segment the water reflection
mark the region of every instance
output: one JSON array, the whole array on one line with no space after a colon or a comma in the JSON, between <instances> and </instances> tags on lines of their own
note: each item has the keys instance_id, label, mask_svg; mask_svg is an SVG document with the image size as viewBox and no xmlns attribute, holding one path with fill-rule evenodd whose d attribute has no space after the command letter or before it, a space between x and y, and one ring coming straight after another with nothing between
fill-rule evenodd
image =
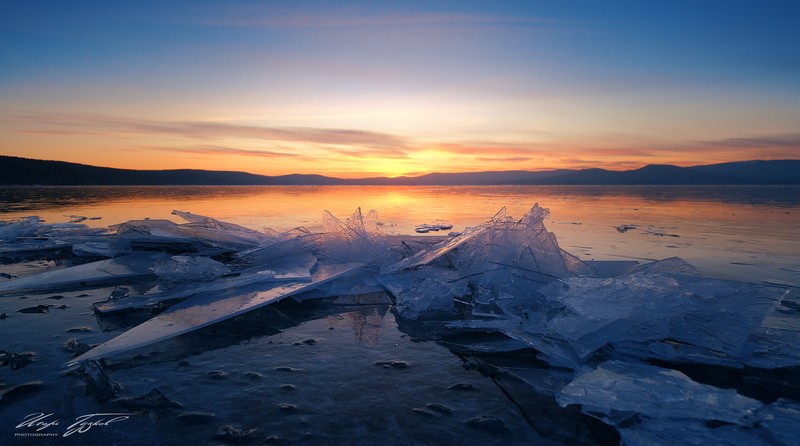
<instances>
[{"instance_id":1,"label":"water reflection","mask_svg":"<svg viewBox=\"0 0 800 446\"><path fill-rule=\"evenodd\" d=\"M794 271L800 257L800 186L434 186L402 187L380 186L250 186L108 187L0 187L0 219L11 219L36 214L50 223L68 221L67 214L101 218L85 221L89 226L102 227L142 218L182 220L170 213L175 209L206 215L255 229L270 227L281 232L302 225L313 231L321 230L322 210L329 210L335 215L346 219L357 207L377 210L388 234L415 234L416 225L445 221L456 231L484 222L504 206L512 216L523 216L535 202L551 209L552 215L546 226L558 236L561 247L583 259L660 259L678 255L701 268L704 273L723 278L748 278L793 283L799 282ZM634 225L637 229L621 233L615 229L621 225Z\"/></svg>"}]
</instances>

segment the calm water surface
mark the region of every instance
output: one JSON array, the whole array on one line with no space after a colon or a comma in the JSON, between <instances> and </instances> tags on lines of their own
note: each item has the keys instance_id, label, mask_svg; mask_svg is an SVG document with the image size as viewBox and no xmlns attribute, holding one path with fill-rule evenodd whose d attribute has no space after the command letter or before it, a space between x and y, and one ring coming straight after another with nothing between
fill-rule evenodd
<instances>
[{"instance_id":1,"label":"calm water surface","mask_svg":"<svg viewBox=\"0 0 800 446\"><path fill-rule=\"evenodd\" d=\"M281 231L301 225L313 230L321 229L322 210L327 210L344 219L358 207L377 210L388 233L413 234L416 225L442 220L451 223L456 231L483 222L505 206L512 217L521 216L535 203L551 209L551 219L546 226L557 235L562 248L584 259L611 259L630 258L648 260L679 256L693 263L707 274L722 278L772 282L800 286L800 186L472 186L414 187L308 186L276 187L16 187L0 189L0 218L11 219L27 215L38 215L50 222L65 221L70 214L102 218L87 222L94 226L106 226L140 218L180 220L170 214L175 209L206 215L257 229L268 227ZM622 224L636 227L623 233L616 230Z\"/></svg>"}]
</instances>

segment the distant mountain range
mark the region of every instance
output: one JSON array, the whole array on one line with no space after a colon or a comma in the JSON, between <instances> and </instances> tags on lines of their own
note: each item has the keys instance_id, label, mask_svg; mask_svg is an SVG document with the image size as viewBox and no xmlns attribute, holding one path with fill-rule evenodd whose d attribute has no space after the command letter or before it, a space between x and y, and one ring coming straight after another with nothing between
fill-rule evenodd
<instances>
[{"instance_id":1,"label":"distant mountain range","mask_svg":"<svg viewBox=\"0 0 800 446\"><path fill-rule=\"evenodd\" d=\"M57 161L49 161L7 156L0 156L0 184L9 185L718 185L800 184L800 160L757 160L688 167L680 167L669 165L649 165L638 169L623 171L613 171L596 168L576 170L471 172L467 173L435 173L414 177L343 179L318 175L300 175L265 176L233 171L181 170L136 170L109 168Z\"/></svg>"}]
</instances>

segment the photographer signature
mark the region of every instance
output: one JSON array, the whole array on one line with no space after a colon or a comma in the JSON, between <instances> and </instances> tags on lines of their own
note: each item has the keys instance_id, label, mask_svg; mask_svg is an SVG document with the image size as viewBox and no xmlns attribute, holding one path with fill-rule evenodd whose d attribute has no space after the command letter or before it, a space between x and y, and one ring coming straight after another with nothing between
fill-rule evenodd
<instances>
[{"instance_id":1,"label":"photographer signature","mask_svg":"<svg viewBox=\"0 0 800 446\"><path fill-rule=\"evenodd\" d=\"M129 419L132 413L91 413L81 415L74 418L73 422L66 427L62 436L66 437L76 434L83 434L97 427L103 427ZM21 423L16 426L15 429L30 428L34 429L34 432L43 432L48 429L60 426L60 420L56 418L54 413L45 413L44 412L27 414Z\"/></svg>"}]
</instances>

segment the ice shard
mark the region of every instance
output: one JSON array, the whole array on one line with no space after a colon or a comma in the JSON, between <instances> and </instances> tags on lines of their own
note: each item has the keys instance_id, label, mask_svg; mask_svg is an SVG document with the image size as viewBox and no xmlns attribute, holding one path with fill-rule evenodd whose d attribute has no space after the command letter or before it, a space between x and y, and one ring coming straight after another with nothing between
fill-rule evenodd
<instances>
[{"instance_id":1,"label":"ice shard","mask_svg":"<svg viewBox=\"0 0 800 446\"><path fill-rule=\"evenodd\" d=\"M196 229L205 229L219 237L228 237L233 236L255 243L263 243L271 241L274 235L274 231L266 232L261 232L242 226L227 222L222 221L209 217L176 210L172 210L172 214L177 215L190 223L181 226Z\"/></svg>"},{"instance_id":2,"label":"ice shard","mask_svg":"<svg viewBox=\"0 0 800 446\"><path fill-rule=\"evenodd\" d=\"M361 208L357 208L355 212L343 222L327 210L323 214L323 232L319 245L321 255L339 261L356 261L368 263L387 263L388 244L386 239L380 236L377 226L377 212L371 210L368 214L369 218L365 219L361 212Z\"/></svg>"},{"instance_id":3,"label":"ice shard","mask_svg":"<svg viewBox=\"0 0 800 446\"><path fill-rule=\"evenodd\" d=\"M125 256L41 273L0 283L0 293L14 293L34 291L42 291L120 283L154 276L152 266L158 261L166 257L162 253L133 253Z\"/></svg>"},{"instance_id":4,"label":"ice shard","mask_svg":"<svg viewBox=\"0 0 800 446\"><path fill-rule=\"evenodd\" d=\"M555 398L562 407L572 404L581 404L583 412L596 417L610 424L616 424L613 418L621 413L638 414L651 418L712 420L741 425L750 425L752 416L764 405L758 401L738 394L735 390L718 388L710 385L697 383L679 371L634 362L608 361L589 372L579 376L563 388Z\"/></svg>"},{"instance_id":5,"label":"ice shard","mask_svg":"<svg viewBox=\"0 0 800 446\"><path fill-rule=\"evenodd\" d=\"M209 222L178 224L168 220L150 219L146 220L132 220L122 224L110 227L116 230L116 235L139 236L149 236L172 240L182 240L188 242L205 242L213 245L229 247L240 249L265 243L271 240L270 236L252 230L246 231L234 230L236 225L224 224L213 219Z\"/></svg>"},{"instance_id":6,"label":"ice shard","mask_svg":"<svg viewBox=\"0 0 800 446\"><path fill-rule=\"evenodd\" d=\"M312 273L312 280L308 282L289 282L258 291L244 292L240 291L221 295L217 292L198 294L172 307L167 311L94 348L69 362L68 366L87 359L105 357L154 343L216 323L281 300L339 278L360 268L362 264L350 263L342 264L318 265Z\"/></svg>"},{"instance_id":7,"label":"ice shard","mask_svg":"<svg viewBox=\"0 0 800 446\"><path fill-rule=\"evenodd\" d=\"M126 310L153 307L167 301L175 301L184 299L193 295L203 293L222 292L228 290L242 289L253 284L271 282L311 282L311 270L317 262L317 258L307 253L301 253L288 258L281 258L274 262L249 268L229 277L221 278L212 282L198 284L194 283L182 284L178 286L169 286L164 289L159 285L156 289L140 296L130 296L118 299L111 299L107 301L94 304L95 310L100 313L109 313Z\"/></svg>"},{"instance_id":8,"label":"ice shard","mask_svg":"<svg viewBox=\"0 0 800 446\"><path fill-rule=\"evenodd\" d=\"M455 315L454 299L470 294L466 281L447 281L431 277L421 277L416 279L405 289L396 296L397 311L403 317L410 319L415 319L422 315L428 316L446 314Z\"/></svg>"},{"instance_id":9,"label":"ice shard","mask_svg":"<svg viewBox=\"0 0 800 446\"><path fill-rule=\"evenodd\" d=\"M226 274L230 273L230 269L223 264L210 258L198 256L187 256L183 255L159 259L152 267L153 271L160 280L172 284L196 282L210 282Z\"/></svg>"},{"instance_id":10,"label":"ice shard","mask_svg":"<svg viewBox=\"0 0 800 446\"><path fill-rule=\"evenodd\" d=\"M39 218L35 216L30 216L17 221L7 222L0 222L0 242L14 242L19 238L35 234L41 222Z\"/></svg>"}]
</instances>

